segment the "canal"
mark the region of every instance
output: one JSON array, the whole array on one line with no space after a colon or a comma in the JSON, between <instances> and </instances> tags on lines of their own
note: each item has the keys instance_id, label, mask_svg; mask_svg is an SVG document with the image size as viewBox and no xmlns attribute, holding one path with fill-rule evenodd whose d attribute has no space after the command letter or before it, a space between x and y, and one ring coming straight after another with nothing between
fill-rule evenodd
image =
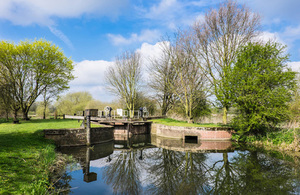
<instances>
[{"instance_id":1,"label":"canal","mask_svg":"<svg viewBox=\"0 0 300 195\"><path fill-rule=\"evenodd\" d=\"M192 140L182 140L168 139L160 137L147 135L138 135L126 140L117 140L89 147L61 147L60 151L65 154L72 155L75 160L75 162L69 164L66 171L62 176L60 180L56 183L56 187L63 190L62 194L186 194L296 194L300 194L300 164L299 159L290 157L277 152L264 151L258 148L241 146L227 141L211 142L213 141L199 142Z\"/></svg>"}]
</instances>

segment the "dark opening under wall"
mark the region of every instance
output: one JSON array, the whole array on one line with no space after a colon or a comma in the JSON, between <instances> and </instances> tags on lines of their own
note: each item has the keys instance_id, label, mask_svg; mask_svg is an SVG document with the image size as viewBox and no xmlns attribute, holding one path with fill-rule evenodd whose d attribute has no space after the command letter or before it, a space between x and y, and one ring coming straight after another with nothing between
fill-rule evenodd
<instances>
[{"instance_id":1,"label":"dark opening under wall","mask_svg":"<svg viewBox=\"0 0 300 195\"><path fill-rule=\"evenodd\" d=\"M197 144L198 142L198 136L185 136L185 143L192 143Z\"/></svg>"}]
</instances>

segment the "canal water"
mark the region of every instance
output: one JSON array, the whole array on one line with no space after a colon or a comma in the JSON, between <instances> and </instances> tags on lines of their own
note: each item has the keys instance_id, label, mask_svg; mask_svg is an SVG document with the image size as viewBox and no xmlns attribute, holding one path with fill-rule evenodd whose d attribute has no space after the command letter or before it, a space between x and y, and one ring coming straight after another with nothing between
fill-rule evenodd
<instances>
[{"instance_id":1,"label":"canal water","mask_svg":"<svg viewBox=\"0 0 300 195\"><path fill-rule=\"evenodd\" d=\"M117 140L103 144L95 145L91 147L70 147L60 148L61 152L73 156L76 162L69 164L67 170L60 180L56 184L56 188L64 189L63 194L152 194L239 194L300 194L300 163L298 159L287 156L277 152L268 152L255 148L248 148L228 142L200 142L192 140L176 140L147 135L135 136L127 140Z\"/></svg>"}]
</instances>

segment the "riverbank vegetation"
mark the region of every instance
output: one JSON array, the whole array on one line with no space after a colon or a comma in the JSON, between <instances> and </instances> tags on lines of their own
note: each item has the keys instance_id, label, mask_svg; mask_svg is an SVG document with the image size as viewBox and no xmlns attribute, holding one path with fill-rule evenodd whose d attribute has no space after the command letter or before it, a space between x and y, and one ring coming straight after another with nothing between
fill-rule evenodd
<instances>
[{"instance_id":1,"label":"riverbank vegetation","mask_svg":"<svg viewBox=\"0 0 300 195\"><path fill-rule=\"evenodd\" d=\"M279 150L284 151L294 151L299 152L300 150L300 129L298 128L296 129L280 129L276 131L270 132L265 133L267 134L261 135L263 134L254 135L254 134L242 137L238 134L234 134L232 138L233 141L242 142L252 145L266 148L267 149Z\"/></svg>"},{"instance_id":2,"label":"riverbank vegetation","mask_svg":"<svg viewBox=\"0 0 300 195\"><path fill-rule=\"evenodd\" d=\"M81 125L75 120L31 120L29 121L21 121L21 124L13 124L9 122L0 121L0 141L1 145L0 150L0 194L45 194L52 186L49 176L55 167L52 166L59 157L55 150L54 142L44 139L42 130L50 128L52 129L69 128L77 128ZM56 165L62 165L62 162Z\"/></svg>"}]
</instances>

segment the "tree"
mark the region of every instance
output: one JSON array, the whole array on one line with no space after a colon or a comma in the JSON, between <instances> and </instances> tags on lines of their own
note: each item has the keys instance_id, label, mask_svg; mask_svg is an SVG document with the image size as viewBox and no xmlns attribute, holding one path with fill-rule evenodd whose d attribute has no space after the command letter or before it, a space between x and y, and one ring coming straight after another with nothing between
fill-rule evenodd
<instances>
[{"instance_id":1,"label":"tree","mask_svg":"<svg viewBox=\"0 0 300 195\"><path fill-rule=\"evenodd\" d=\"M80 111L84 111L84 110L90 101L94 100L93 99L92 95L88 92L76 92L72 93L69 93L59 99L55 104L55 106L58 112L58 114L75 114Z\"/></svg>"},{"instance_id":2,"label":"tree","mask_svg":"<svg viewBox=\"0 0 300 195\"><path fill-rule=\"evenodd\" d=\"M298 72L297 79L297 85L294 96L293 95L293 100L290 104L290 108L289 109L291 112L291 119L292 121L290 122L295 123L300 122L299 119L300 121L300 76Z\"/></svg>"},{"instance_id":3,"label":"tree","mask_svg":"<svg viewBox=\"0 0 300 195\"><path fill-rule=\"evenodd\" d=\"M102 102L98 100L90 100L87 104L85 108L86 109L95 109L102 110L106 107L104 106L108 106L108 103Z\"/></svg>"},{"instance_id":4,"label":"tree","mask_svg":"<svg viewBox=\"0 0 300 195\"><path fill-rule=\"evenodd\" d=\"M192 35L190 31L178 31L173 42L172 40L169 44L165 44L164 52L169 56L170 65L174 72L173 80L167 79L167 86L174 95L180 105L183 109L188 122L193 122L192 118L194 109L198 106L199 102L206 99L208 94L204 91L207 91L207 81L205 76L202 70L198 68L198 65L193 56L193 52L195 48L195 46L192 41Z\"/></svg>"},{"instance_id":5,"label":"tree","mask_svg":"<svg viewBox=\"0 0 300 195\"><path fill-rule=\"evenodd\" d=\"M44 101L40 101L42 102L38 102L37 101L38 105L36 109L36 115L43 118L44 119L46 119L47 116L49 116L50 112L49 108L46 106L46 110L45 108Z\"/></svg>"},{"instance_id":6,"label":"tree","mask_svg":"<svg viewBox=\"0 0 300 195\"><path fill-rule=\"evenodd\" d=\"M232 94L232 100L240 113L234 120L234 125L240 134L246 134L255 133L253 134L263 133L267 130L274 130L277 124L287 119L288 117L288 104L292 99L293 91L295 87L295 75L296 73L287 68L286 62L289 58L284 53L284 47L277 43L268 42L268 43L264 45L257 43L250 43L241 49L237 57L237 60L230 75L230 83Z\"/></svg>"},{"instance_id":7,"label":"tree","mask_svg":"<svg viewBox=\"0 0 300 195\"><path fill-rule=\"evenodd\" d=\"M8 83L0 82L0 103L1 111L2 109L5 113L5 117L8 122L9 118L9 114L11 110L12 102L13 101L11 95L10 90L11 86Z\"/></svg>"},{"instance_id":8,"label":"tree","mask_svg":"<svg viewBox=\"0 0 300 195\"><path fill-rule=\"evenodd\" d=\"M72 74L73 67L72 60L66 57L60 49L50 42L43 40L36 40L34 41L25 41L21 42L17 45L4 41L0 41L0 63L1 69L0 74L6 82L10 83L11 87L11 94L17 103L15 110L18 108L23 112L23 118L28 120L28 112L31 106L35 101L37 97L47 90L48 94L52 91L61 92L68 88L68 82L74 78Z\"/></svg>"},{"instance_id":9,"label":"tree","mask_svg":"<svg viewBox=\"0 0 300 195\"><path fill-rule=\"evenodd\" d=\"M135 52L124 52L122 55L117 57L115 61L114 65L109 67L106 73L106 80L109 85L108 88L110 92L116 95L120 98L123 99L129 112L130 118L134 117L134 112L137 94L140 85L141 77L141 57L139 53Z\"/></svg>"},{"instance_id":10,"label":"tree","mask_svg":"<svg viewBox=\"0 0 300 195\"><path fill-rule=\"evenodd\" d=\"M174 103L174 95L170 87L169 86L169 82L172 81L176 80L175 75L176 77L176 73L173 67L170 62L170 55L166 52L162 52L162 54L159 58L151 59L151 63L149 67L148 67L150 75L150 80L148 85L155 91L155 98L159 104L161 109L161 112L162 116L166 116L167 112L173 107ZM161 47L162 51L163 50L169 47L169 42L162 42Z\"/></svg>"},{"instance_id":11,"label":"tree","mask_svg":"<svg viewBox=\"0 0 300 195\"><path fill-rule=\"evenodd\" d=\"M150 97L146 96L146 94L141 92L139 92L138 91L137 96L135 107L138 109L142 107L146 107L147 109L148 114L151 115L155 115L157 110L157 101L154 99Z\"/></svg>"},{"instance_id":12,"label":"tree","mask_svg":"<svg viewBox=\"0 0 300 195\"><path fill-rule=\"evenodd\" d=\"M219 10L210 10L205 16L204 22L197 22L193 27L195 34L195 43L198 47L195 51L194 56L199 64L199 68L207 75L214 90L213 90L217 100L223 109L223 123L227 125L227 111L231 105L230 90L230 85L228 84L229 74L237 55L239 48L247 43L251 40L258 34L258 30L260 26L260 19L259 15L252 12L244 6L240 6L235 2L230 0L220 5Z\"/></svg>"}]
</instances>

